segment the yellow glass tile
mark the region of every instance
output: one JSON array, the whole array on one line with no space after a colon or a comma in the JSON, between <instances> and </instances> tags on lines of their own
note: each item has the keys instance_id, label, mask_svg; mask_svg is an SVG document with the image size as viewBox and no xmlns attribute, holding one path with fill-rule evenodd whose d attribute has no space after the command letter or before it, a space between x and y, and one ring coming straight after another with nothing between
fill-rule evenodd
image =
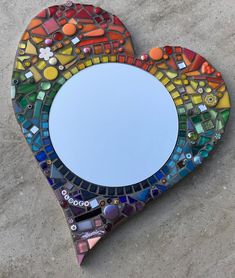
<instances>
[{"instance_id":1,"label":"yellow glass tile","mask_svg":"<svg viewBox=\"0 0 235 278\"><path fill-rule=\"evenodd\" d=\"M180 98L176 98L178 99L174 99L174 102L176 106L178 106L183 104L183 100Z\"/></svg>"},{"instance_id":2,"label":"yellow glass tile","mask_svg":"<svg viewBox=\"0 0 235 278\"><path fill-rule=\"evenodd\" d=\"M109 60L111 61L109 62L116 62L117 60L117 56L115 55L111 55Z\"/></svg>"},{"instance_id":3,"label":"yellow glass tile","mask_svg":"<svg viewBox=\"0 0 235 278\"><path fill-rule=\"evenodd\" d=\"M25 53L28 54L37 55L37 51L35 46L34 46L28 39L26 48Z\"/></svg>"},{"instance_id":4,"label":"yellow glass tile","mask_svg":"<svg viewBox=\"0 0 235 278\"><path fill-rule=\"evenodd\" d=\"M160 63L162 64L157 64L158 68L164 69L168 69L168 67L166 63Z\"/></svg>"},{"instance_id":5,"label":"yellow glass tile","mask_svg":"<svg viewBox=\"0 0 235 278\"><path fill-rule=\"evenodd\" d=\"M206 83L204 81L200 81L199 84L201 87L204 87Z\"/></svg>"},{"instance_id":6,"label":"yellow glass tile","mask_svg":"<svg viewBox=\"0 0 235 278\"><path fill-rule=\"evenodd\" d=\"M170 79L166 77L164 77L161 81L163 85L165 85L169 83L170 81Z\"/></svg>"},{"instance_id":7,"label":"yellow glass tile","mask_svg":"<svg viewBox=\"0 0 235 278\"><path fill-rule=\"evenodd\" d=\"M108 56L102 56L101 60L103 60L101 61L105 63L109 61Z\"/></svg>"},{"instance_id":8,"label":"yellow glass tile","mask_svg":"<svg viewBox=\"0 0 235 278\"><path fill-rule=\"evenodd\" d=\"M76 66L79 68L77 69L82 70L86 67L85 64L81 63Z\"/></svg>"},{"instance_id":9,"label":"yellow glass tile","mask_svg":"<svg viewBox=\"0 0 235 278\"><path fill-rule=\"evenodd\" d=\"M71 45L65 47L61 49L60 49L58 53L64 54L67 55L71 55L72 53L73 48L72 47Z\"/></svg>"},{"instance_id":10,"label":"yellow glass tile","mask_svg":"<svg viewBox=\"0 0 235 278\"><path fill-rule=\"evenodd\" d=\"M190 84L189 83L189 81L185 79L184 81L183 79L183 84L186 85Z\"/></svg>"},{"instance_id":11,"label":"yellow glass tile","mask_svg":"<svg viewBox=\"0 0 235 278\"><path fill-rule=\"evenodd\" d=\"M217 105L216 104L216 108L220 109L229 108L230 108L231 104L230 106L230 100L228 92L226 91L223 96L219 101Z\"/></svg>"},{"instance_id":12,"label":"yellow glass tile","mask_svg":"<svg viewBox=\"0 0 235 278\"><path fill-rule=\"evenodd\" d=\"M213 90L209 87L208 87L204 90L208 93L209 93Z\"/></svg>"},{"instance_id":13,"label":"yellow glass tile","mask_svg":"<svg viewBox=\"0 0 235 278\"><path fill-rule=\"evenodd\" d=\"M180 96L180 93L177 91L175 91L171 93L172 98L174 99Z\"/></svg>"},{"instance_id":14,"label":"yellow glass tile","mask_svg":"<svg viewBox=\"0 0 235 278\"><path fill-rule=\"evenodd\" d=\"M158 68L154 66L150 68L149 73L153 75L156 73L157 69Z\"/></svg>"},{"instance_id":15,"label":"yellow glass tile","mask_svg":"<svg viewBox=\"0 0 235 278\"><path fill-rule=\"evenodd\" d=\"M190 84L193 89L196 90L198 86L198 83L194 81L190 81Z\"/></svg>"},{"instance_id":16,"label":"yellow glass tile","mask_svg":"<svg viewBox=\"0 0 235 278\"><path fill-rule=\"evenodd\" d=\"M202 99L201 95L197 94L196 94L191 97L192 101L194 104L198 104L202 103Z\"/></svg>"},{"instance_id":17,"label":"yellow glass tile","mask_svg":"<svg viewBox=\"0 0 235 278\"><path fill-rule=\"evenodd\" d=\"M58 75L58 71L57 68L50 66L51 67L47 67L44 71L43 73L45 78L48 80L52 80L56 79Z\"/></svg>"},{"instance_id":18,"label":"yellow glass tile","mask_svg":"<svg viewBox=\"0 0 235 278\"><path fill-rule=\"evenodd\" d=\"M78 71L77 67L74 67L70 70L73 75L77 73Z\"/></svg>"},{"instance_id":19,"label":"yellow glass tile","mask_svg":"<svg viewBox=\"0 0 235 278\"><path fill-rule=\"evenodd\" d=\"M100 58L98 57L96 57L92 59L94 64L96 64L100 63Z\"/></svg>"},{"instance_id":20,"label":"yellow glass tile","mask_svg":"<svg viewBox=\"0 0 235 278\"><path fill-rule=\"evenodd\" d=\"M180 79L176 79L172 82L177 85L182 85L182 80Z\"/></svg>"},{"instance_id":21,"label":"yellow glass tile","mask_svg":"<svg viewBox=\"0 0 235 278\"><path fill-rule=\"evenodd\" d=\"M22 62L25 60L29 59L31 57L29 56L20 56L16 58Z\"/></svg>"},{"instance_id":22,"label":"yellow glass tile","mask_svg":"<svg viewBox=\"0 0 235 278\"><path fill-rule=\"evenodd\" d=\"M87 60L85 62L86 67L92 66L93 64L91 59Z\"/></svg>"},{"instance_id":23,"label":"yellow glass tile","mask_svg":"<svg viewBox=\"0 0 235 278\"><path fill-rule=\"evenodd\" d=\"M217 90L220 92L224 92L225 90L225 85L223 85Z\"/></svg>"},{"instance_id":24,"label":"yellow glass tile","mask_svg":"<svg viewBox=\"0 0 235 278\"><path fill-rule=\"evenodd\" d=\"M192 94L195 93L195 90L190 86L186 86L185 89L186 87L186 91L188 94Z\"/></svg>"},{"instance_id":25,"label":"yellow glass tile","mask_svg":"<svg viewBox=\"0 0 235 278\"><path fill-rule=\"evenodd\" d=\"M183 100L186 100L184 101L189 100L189 96L188 95L185 95L183 96Z\"/></svg>"},{"instance_id":26,"label":"yellow glass tile","mask_svg":"<svg viewBox=\"0 0 235 278\"><path fill-rule=\"evenodd\" d=\"M68 71L63 74L64 78L68 80L69 79L73 76L72 75L70 71Z\"/></svg>"},{"instance_id":27,"label":"yellow glass tile","mask_svg":"<svg viewBox=\"0 0 235 278\"><path fill-rule=\"evenodd\" d=\"M36 83L40 81L42 78L42 76L41 75L35 67L31 67L30 70L33 74L34 79Z\"/></svg>"},{"instance_id":28,"label":"yellow glass tile","mask_svg":"<svg viewBox=\"0 0 235 278\"><path fill-rule=\"evenodd\" d=\"M77 60L73 60L73 61L65 65L65 68L68 69L77 62Z\"/></svg>"},{"instance_id":29,"label":"yellow glass tile","mask_svg":"<svg viewBox=\"0 0 235 278\"><path fill-rule=\"evenodd\" d=\"M175 89L175 86L172 84L171 84L166 87L169 92L170 92Z\"/></svg>"},{"instance_id":30,"label":"yellow glass tile","mask_svg":"<svg viewBox=\"0 0 235 278\"><path fill-rule=\"evenodd\" d=\"M36 65L36 67L40 70L44 69L46 66L46 62L44 60L40 60Z\"/></svg>"},{"instance_id":31,"label":"yellow glass tile","mask_svg":"<svg viewBox=\"0 0 235 278\"><path fill-rule=\"evenodd\" d=\"M19 43L19 48L25 49L26 48L26 44L24 43Z\"/></svg>"},{"instance_id":32,"label":"yellow glass tile","mask_svg":"<svg viewBox=\"0 0 235 278\"><path fill-rule=\"evenodd\" d=\"M24 66L23 65L20 61L16 61L15 68L16 69L21 70L25 70Z\"/></svg>"},{"instance_id":33,"label":"yellow glass tile","mask_svg":"<svg viewBox=\"0 0 235 278\"><path fill-rule=\"evenodd\" d=\"M156 72L155 77L159 80L161 80L162 76L163 78L163 73L159 71L157 71L157 74Z\"/></svg>"},{"instance_id":34,"label":"yellow glass tile","mask_svg":"<svg viewBox=\"0 0 235 278\"><path fill-rule=\"evenodd\" d=\"M175 78L177 75L177 73L169 71L166 71L167 76L171 79Z\"/></svg>"},{"instance_id":35,"label":"yellow glass tile","mask_svg":"<svg viewBox=\"0 0 235 278\"><path fill-rule=\"evenodd\" d=\"M44 39L40 37L32 37L32 40L37 44L41 43Z\"/></svg>"},{"instance_id":36,"label":"yellow glass tile","mask_svg":"<svg viewBox=\"0 0 235 278\"><path fill-rule=\"evenodd\" d=\"M76 58L76 56L69 55L57 54L55 56L59 61L62 65L66 65L67 64Z\"/></svg>"}]
</instances>

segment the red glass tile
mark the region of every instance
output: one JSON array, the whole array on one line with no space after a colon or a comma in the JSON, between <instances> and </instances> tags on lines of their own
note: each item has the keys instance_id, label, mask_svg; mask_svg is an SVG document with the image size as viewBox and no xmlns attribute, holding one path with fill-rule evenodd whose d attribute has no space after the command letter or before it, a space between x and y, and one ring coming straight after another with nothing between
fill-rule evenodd
<instances>
[{"instance_id":1,"label":"red glass tile","mask_svg":"<svg viewBox=\"0 0 235 278\"><path fill-rule=\"evenodd\" d=\"M50 17L51 17L57 12L58 8L57 4L56 6L52 6L48 8Z\"/></svg>"},{"instance_id":2,"label":"red glass tile","mask_svg":"<svg viewBox=\"0 0 235 278\"><path fill-rule=\"evenodd\" d=\"M65 11L65 17L70 18L72 18L76 13L77 12L73 9L69 9Z\"/></svg>"},{"instance_id":3,"label":"red glass tile","mask_svg":"<svg viewBox=\"0 0 235 278\"><path fill-rule=\"evenodd\" d=\"M133 64L134 62L134 58L132 57L128 57L127 60L128 65L129 64Z\"/></svg>"},{"instance_id":4,"label":"red glass tile","mask_svg":"<svg viewBox=\"0 0 235 278\"><path fill-rule=\"evenodd\" d=\"M60 27L54 18L52 18L44 22L43 26L47 32L49 34L50 34L58 30Z\"/></svg>"},{"instance_id":5,"label":"red glass tile","mask_svg":"<svg viewBox=\"0 0 235 278\"><path fill-rule=\"evenodd\" d=\"M114 24L119 25L123 25L123 24L120 19L116 16L114 14L113 19Z\"/></svg>"},{"instance_id":6,"label":"red glass tile","mask_svg":"<svg viewBox=\"0 0 235 278\"><path fill-rule=\"evenodd\" d=\"M39 14L38 12L37 17L45 18L47 14L47 12L45 8L44 10L42 10Z\"/></svg>"},{"instance_id":7,"label":"red glass tile","mask_svg":"<svg viewBox=\"0 0 235 278\"><path fill-rule=\"evenodd\" d=\"M126 58L124 55L120 55L118 56L118 60L120 63L124 63Z\"/></svg>"},{"instance_id":8,"label":"red glass tile","mask_svg":"<svg viewBox=\"0 0 235 278\"><path fill-rule=\"evenodd\" d=\"M92 18L88 13L87 11L83 9L84 10L79 11L76 16L77 18L84 19L91 19Z\"/></svg>"}]
</instances>

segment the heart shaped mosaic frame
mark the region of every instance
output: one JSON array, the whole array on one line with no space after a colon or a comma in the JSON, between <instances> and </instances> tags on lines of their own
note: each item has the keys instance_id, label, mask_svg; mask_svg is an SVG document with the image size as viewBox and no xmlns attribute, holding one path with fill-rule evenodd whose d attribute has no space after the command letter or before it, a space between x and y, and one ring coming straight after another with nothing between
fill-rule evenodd
<instances>
[{"instance_id":1,"label":"heart shaped mosaic frame","mask_svg":"<svg viewBox=\"0 0 235 278\"><path fill-rule=\"evenodd\" d=\"M220 73L203 57L187 48L166 46L162 48L154 48L139 58L135 57L129 32L117 17L91 5L69 4L51 7L38 14L31 22L21 39L18 50L12 80L12 101L17 120L28 143L39 165L56 195L65 215L72 234L79 264L88 252L96 243L116 226L130 216L143 209L148 202L158 197L169 188L190 173L207 158L217 142L220 140L229 117L230 103L228 91ZM54 149L50 139L48 119L51 106L54 98L61 87L73 76L88 67L94 66L101 63L123 63L137 67L156 77L166 88L174 102L178 113L179 125L178 139L174 151L165 165L149 178L136 184L120 187L107 187L87 182L69 170L59 158Z\"/></svg>"}]
</instances>

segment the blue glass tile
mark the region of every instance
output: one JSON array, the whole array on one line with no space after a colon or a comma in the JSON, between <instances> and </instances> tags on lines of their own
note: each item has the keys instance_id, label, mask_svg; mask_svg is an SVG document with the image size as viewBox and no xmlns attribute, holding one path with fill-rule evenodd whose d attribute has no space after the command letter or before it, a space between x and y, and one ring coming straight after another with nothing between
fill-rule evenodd
<instances>
[{"instance_id":1,"label":"blue glass tile","mask_svg":"<svg viewBox=\"0 0 235 278\"><path fill-rule=\"evenodd\" d=\"M58 157L56 153L53 153L49 155L50 159L53 160L57 158Z\"/></svg>"},{"instance_id":2,"label":"blue glass tile","mask_svg":"<svg viewBox=\"0 0 235 278\"><path fill-rule=\"evenodd\" d=\"M119 198L120 202L122 203L126 203L127 201L126 196L122 196L120 197Z\"/></svg>"},{"instance_id":3,"label":"blue glass tile","mask_svg":"<svg viewBox=\"0 0 235 278\"><path fill-rule=\"evenodd\" d=\"M31 148L33 152L36 152L40 150L40 148L35 145L31 145L33 146Z\"/></svg>"},{"instance_id":4,"label":"blue glass tile","mask_svg":"<svg viewBox=\"0 0 235 278\"><path fill-rule=\"evenodd\" d=\"M43 143L44 145L48 145L52 143L51 142L49 138L45 138L44 140L43 138Z\"/></svg>"},{"instance_id":5,"label":"blue glass tile","mask_svg":"<svg viewBox=\"0 0 235 278\"><path fill-rule=\"evenodd\" d=\"M191 171L192 171L196 168L195 167L192 161L189 161L186 165L187 168Z\"/></svg>"},{"instance_id":6,"label":"blue glass tile","mask_svg":"<svg viewBox=\"0 0 235 278\"><path fill-rule=\"evenodd\" d=\"M181 153L183 149L179 146L177 146L175 151L179 153Z\"/></svg>"},{"instance_id":7,"label":"blue glass tile","mask_svg":"<svg viewBox=\"0 0 235 278\"><path fill-rule=\"evenodd\" d=\"M49 136L49 132L46 130L42 132L43 136L44 137L48 137Z\"/></svg>"},{"instance_id":8,"label":"blue glass tile","mask_svg":"<svg viewBox=\"0 0 235 278\"><path fill-rule=\"evenodd\" d=\"M163 166L161 170L162 170L165 175L169 173L169 170L167 166L165 166L167 165Z\"/></svg>"},{"instance_id":9,"label":"blue glass tile","mask_svg":"<svg viewBox=\"0 0 235 278\"><path fill-rule=\"evenodd\" d=\"M160 194L159 193L158 189L154 189L152 192L152 194L155 198L156 197Z\"/></svg>"},{"instance_id":10,"label":"blue glass tile","mask_svg":"<svg viewBox=\"0 0 235 278\"><path fill-rule=\"evenodd\" d=\"M45 149L47 153L52 152L50 151L54 151L53 147L50 145L45 148Z\"/></svg>"},{"instance_id":11,"label":"blue glass tile","mask_svg":"<svg viewBox=\"0 0 235 278\"><path fill-rule=\"evenodd\" d=\"M42 124L42 128L47 129L48 127L48 122L43 122Z\"/></svg>"},{"instance_id":12,"label":"blue glass tile","mask_svg":"<svg viewBox=\"0 0 235 278\"><path fill-rule=\"evenodd\" d=\"M28 129L32 126L32 123L28 121L25 121L22 126L23 128Z\"/></svg>"},{"instance_id":13,"label":"blue glass tile","mask_svg":"<svg viewBox=\"0 0 235 278\"><path fill-rule=\"evenodd\" d=\"M156 178L154 176L150 176L152 177L148 178L148 180L151 185L155 183L156 183Z\"/></svg>"},{"instance_id":14,"label":"blue glass tile","mask_svg":"<svg viewBox=\"0 0 235 278\"><path fill-rule=\"evenodd\" d=\"M128 196L128 199L130 204L138 202L136 200Z\"/></svg>"},{"instance_id":15,"label":"blue glass tile","mask_svg":"<svg viewBox=\"0 0 235 278\"><path fill-rule=\"evenodd\" d=\"M159 181L160 180L164 177L164 174L160 171L158 171L155 175Z\"/></svg>"},{"instance_id":16,"label":"blue glass tile","mask_svg":"<svg viewBox=\"0 0 235 278\"><path fill-rule=\"evenodd\" d=\"M165 192L167 189L167 187L162 185L157 185L156 187L163 192Z\"/></svg>"},{"instance_id":17,"label":"blue glass tile","mask_svg":"<svg viewBox=\"0 0 235 278\"><path fill-rule=\"evenodd\" d=\"M189 173L187 169L183 169L179 171L179 175L182 177L184 177L188 175Z\"/></svg>"},{"instance_id":18,"label":"blue glass tile","mask_svg":"<svg viewBox=\"0 0 235 278\"><path fill-rule=\"evenodd\" d=\"M42 151L38 153L35 157L39 162L41 162L47 159L47 157L44 151Z\"/></svg>"},{"instance_id":19,"label":"blue glass tile","mask_svg":"<svg viewBox=\"0 0 235 278\"><path fill-rule=\"evenodd\" d=\"M42 116L43 121L44 120L48 120L49 116L47 113L43 113Z\"/></svg>"}]
</instances>

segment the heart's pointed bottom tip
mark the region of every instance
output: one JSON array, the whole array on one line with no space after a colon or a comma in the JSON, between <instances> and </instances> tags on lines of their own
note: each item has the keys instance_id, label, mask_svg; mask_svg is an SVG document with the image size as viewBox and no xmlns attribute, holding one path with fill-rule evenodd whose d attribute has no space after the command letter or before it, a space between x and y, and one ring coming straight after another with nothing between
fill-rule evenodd
<instances>
[{"instance_id":1,"label":"heart's pointed bottom tip","mask_svg":"<svg viewBox=\"0 0 235 278\"><path fill-rule=\"evenodd\" d=\"M77 260L80 267L81 267L81 265L84 259L85 255L86 254L78 254L77 256Z\"/></svg>"}]
</instances>

